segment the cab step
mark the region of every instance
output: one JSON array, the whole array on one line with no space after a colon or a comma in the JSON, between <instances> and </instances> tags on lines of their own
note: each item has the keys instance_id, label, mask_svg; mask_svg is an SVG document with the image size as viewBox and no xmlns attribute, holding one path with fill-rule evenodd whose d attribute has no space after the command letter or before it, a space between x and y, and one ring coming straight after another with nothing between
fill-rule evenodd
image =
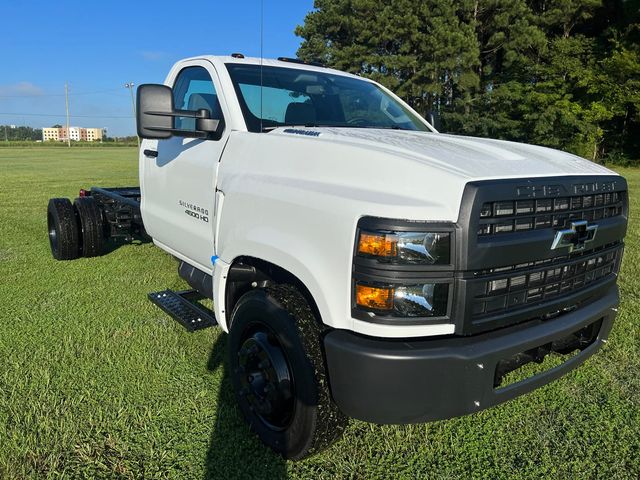
<instances>
[{"instance_id":1,"label":"cab step","mask_svg":"<svg viewBox=\"0 0 640 480\"><path fill-rule=\"evenodd\" d=\"M193 302L206 298L195 290L176 291L170 290L159 291L161 292L148 293L149 300L160 308L190 332L199 330L217 325L214 313L209 309Z\"/></svg>"}]
</instances>

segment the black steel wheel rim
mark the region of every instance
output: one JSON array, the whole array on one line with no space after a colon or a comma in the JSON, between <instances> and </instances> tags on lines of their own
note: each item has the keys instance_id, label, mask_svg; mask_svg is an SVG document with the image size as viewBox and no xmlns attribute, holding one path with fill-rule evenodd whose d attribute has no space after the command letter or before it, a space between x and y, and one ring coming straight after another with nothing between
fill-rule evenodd
<instances>
[{"instance_id":1,"label":"black steel wheel rim","mask_svg":"<svg viewBox=\"0 0 640 480\"><path fill-rule=\"evenodd\" d=\"M58 243L56 226L50 213L47 218L48 222L48 233L50 244L52 251L57 251L57 247Z\"/></svg>"},{"instance_id":2,"label":"black steel wheel rim","mask_svg":"<svg viewBox=\"0 0 640 480\"><path fill-rule=\"evenodd\" d=\"M283 347L270 329L264 324L250 326L242 337L242 341L238 354L238 365L236 372L240 381L240 395L249 404L249 410L255 414L265 426L274 431L281 431L287 428L293 417L295 408L294 395L294 383L293 374Z\"/></svg>"}]
</instances>

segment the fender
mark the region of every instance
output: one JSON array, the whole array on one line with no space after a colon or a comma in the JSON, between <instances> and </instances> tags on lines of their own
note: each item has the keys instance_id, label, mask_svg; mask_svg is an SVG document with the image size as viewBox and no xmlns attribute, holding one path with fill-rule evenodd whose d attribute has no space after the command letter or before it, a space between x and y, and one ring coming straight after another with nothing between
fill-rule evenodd
<instances>
[{"instance_id":1,"label":"fender","mask_svg":"<svg viewBox=\"0 0 640 480\"><path fill-rule=\"evenodd\" d=\"M321 288L323 281L316 276L326 274L326 270L310 268L303 260L307 259L310 264L323 258L313 245L307 243L303 244L297 238L299 246L284 250L275 245L292 245L292 240L285 232L280 232L275 236L267 236L265 232L258 232L253 230L251 238L262 238L264 242L242 242L242 245L235 245L226 249L219 259L215 257L213 281L214 307L216 318L223 330L228 331L229 326L227 313L225 309L227 284L230 280L230 268L238 258L249 257L272 264L276 267L283 270L304 285L315 303L323 323L335 327L340 323L340 312L331 312L330 304L325 294L325 289ZM351 317L344 314L340 327L345 328L344 322L352 323ZM324 284L332 280L325 279ZM348 291L347 285L343 291Z\"/></svg>"}]
</instances>

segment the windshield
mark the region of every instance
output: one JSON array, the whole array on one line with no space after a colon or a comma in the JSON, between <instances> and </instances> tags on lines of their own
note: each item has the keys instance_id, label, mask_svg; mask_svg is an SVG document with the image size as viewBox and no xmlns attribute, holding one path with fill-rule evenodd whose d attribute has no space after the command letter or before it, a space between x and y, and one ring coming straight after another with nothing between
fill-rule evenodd
<instances>
[{"instance_id":1,"label":"windshield","mask_svg":"<svg viewBox=\"0 0 640 480\"><path fill-rule=\"evenodd\" d=\"M268 131L281 126L319 126L394 129L420 131L430 131L428 127L404 105L393 98L376 85L364 80L321 72L298 69L267 66L262 67L262 75L260 65L226 64L238 96L248 130L253 132Z\"/></svg>"}]
</instances>

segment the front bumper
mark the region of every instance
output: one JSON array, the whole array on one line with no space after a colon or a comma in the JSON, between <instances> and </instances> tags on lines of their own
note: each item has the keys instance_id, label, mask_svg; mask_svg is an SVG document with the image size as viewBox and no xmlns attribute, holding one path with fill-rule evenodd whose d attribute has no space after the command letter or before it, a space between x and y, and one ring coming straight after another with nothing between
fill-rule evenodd
<instances>
[{"instance_id":1,"label":"front bumper","mask_svg":"<svg viewBox=\"0 0 640 480\"><path fill-rule=\"evenodd\" d=\"M546 384L580 365L590 356L597 351L607 338L612 327L619 298L618 288L614 285L606 294L596 301L554 319L532 321L495 331L472 336L402 341L364 337L342 330L335 330L327 334L324 340L331 392L339 408L348 416L370 422L388 424L416 423L454 417L472 413L506 401ZM564 340L593 324L599 329L594 334L594 341L559 366L505 387L494 387L496 369L515 359L521 359L523 352L546 352L551 344L552 350Z\"/></svg>"}]
</instances>

